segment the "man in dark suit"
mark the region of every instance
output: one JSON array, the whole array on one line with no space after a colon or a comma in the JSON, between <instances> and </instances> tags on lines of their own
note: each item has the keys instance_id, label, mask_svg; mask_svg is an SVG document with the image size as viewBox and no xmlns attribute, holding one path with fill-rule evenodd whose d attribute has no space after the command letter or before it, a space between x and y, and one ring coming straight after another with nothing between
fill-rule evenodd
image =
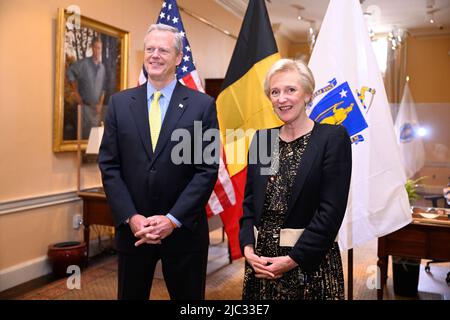
<instances>
[{"instance_id":1,"label":"man in dark suit","mask_svg":"<svg viewBox=\"0 0 450 320\"><path fill-rule=\"evenodd\" d=\"M182 37L175 28L160 24L150 26L144 41L144 64L149 78L144 85L115 94L111 97L105 121L105 130L100 150L99 161L103 183L116 228L116 244L118 252L118 299L149 299L156 262L161 258L163 274L171 299L204 299L208 247L209 243L208 227L205 207L217 178L219 152L212 152L208 158L207 150L218 150L219 139L208 142L194 138L194 129L200 128L202 135L207 129L218 129L216 107L213 98L185 87L176 80L175 71L182 58ZM182 150L178 140L180 136L190 137L190 141L185 141Z\"/></svg>"}]
</instances>

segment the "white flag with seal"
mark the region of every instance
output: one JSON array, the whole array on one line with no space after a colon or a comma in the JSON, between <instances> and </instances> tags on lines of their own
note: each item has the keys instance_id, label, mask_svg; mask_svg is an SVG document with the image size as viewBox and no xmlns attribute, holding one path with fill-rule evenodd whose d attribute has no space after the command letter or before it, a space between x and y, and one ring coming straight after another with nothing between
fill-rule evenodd
<instances>
[{"instance_id":1,"label":"white flag with seal","mask_svg":"<svg viewBox=\"0 0 450 320\"><path fill-rule=\"evenodd\" d=\"M418 134L419 124L415 106L409 88L408 82L406 82L402 99L399 108L398 114L395 123L395 129L396 137L400 150L400 154L407 178L411 178L425 165L425 152L422 139Z\"/></svg>"},{"instance_id":2,"label":"white flag with seal","mask_svg":"<svg viewBox=\"0 0 450 320\"><path fill-rule=\"evenodd\" d=\"M398 146L395 140L394 127L382 78L370 41L361 6L357 0L331 0L324 18L309 64L316 81L316 90L313 101L308 111L311 118L318 123L343 124L347 129L352 141L352 176L347 210L339 234L339 242L341 249L350 249L372 239L388 234L410 223L412 218L405 186L406 179L400 157Z\"/></svg>"}]
</instances>

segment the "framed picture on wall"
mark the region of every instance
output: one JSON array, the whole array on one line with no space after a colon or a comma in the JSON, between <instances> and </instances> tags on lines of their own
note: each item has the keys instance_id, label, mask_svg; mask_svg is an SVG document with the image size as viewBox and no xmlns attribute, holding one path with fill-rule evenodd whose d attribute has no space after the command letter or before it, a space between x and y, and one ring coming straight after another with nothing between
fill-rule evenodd
<instances>
[{"instance_id":1,"label":"framed picture on wall","mask_svg":"<svg viewBox=\"0 0 450 320\"><path fill-rule=\"evenodd\" d=\"M53 152L75 151L77 147L78 127L80 126L81 147L85 150L91 127L100 126L103 121L109 98L114 93L126 88L127 84L129 36L128 32L81 15L77 6L70 6L76 8L62 9L58 10L56 45L56 61L53 145ZM79 126L77 112L79 104L81 108L81 120Z\"/></svg>"}]
</instances>

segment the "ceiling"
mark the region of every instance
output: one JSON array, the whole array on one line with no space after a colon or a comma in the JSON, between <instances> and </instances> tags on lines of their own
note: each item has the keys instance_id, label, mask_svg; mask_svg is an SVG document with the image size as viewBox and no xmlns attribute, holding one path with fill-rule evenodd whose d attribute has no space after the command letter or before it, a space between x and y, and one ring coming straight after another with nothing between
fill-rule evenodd
<instances>
[{"instance_id":1,"label":"ceiling","mask_svg":"<svg viewBox=\"0 0 450 320\"><path fill-rule=\"evenodd\" d=\"M412 35L445 34L450 34L450 0L360 0L368 26L375 33L387 33L395 28L409 31ZM307 33L310 26L314 28L316 32L319 30L328 5L329 0L265 0L274 31L282 34L295 43L301 43L307 41ZM243 18L249 0L214 0L218 3L239 17ZM427 12L431 12L435 21L432 25L429 21L430 16ZM299 14L303 19L298 19Z\"/></svg>"}]
</instances>

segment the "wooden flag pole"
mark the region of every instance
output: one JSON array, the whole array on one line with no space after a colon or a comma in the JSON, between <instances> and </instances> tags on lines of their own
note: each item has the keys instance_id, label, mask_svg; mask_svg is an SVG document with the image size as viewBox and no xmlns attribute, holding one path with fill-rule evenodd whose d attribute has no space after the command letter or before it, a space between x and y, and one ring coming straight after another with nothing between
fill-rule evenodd
<instances>
[{"instance_id":1,"label":"wooden flag pole","mask_svg":"<svg viewBox=\"0 0 450 320\"><path fill-rule=\"evenodd\" d=\"M348 267L347 265L348 273L348 282L347 299L349 300L353 300L353 248L352 248L348 250Z\"/></svg>"}]
</instances>

